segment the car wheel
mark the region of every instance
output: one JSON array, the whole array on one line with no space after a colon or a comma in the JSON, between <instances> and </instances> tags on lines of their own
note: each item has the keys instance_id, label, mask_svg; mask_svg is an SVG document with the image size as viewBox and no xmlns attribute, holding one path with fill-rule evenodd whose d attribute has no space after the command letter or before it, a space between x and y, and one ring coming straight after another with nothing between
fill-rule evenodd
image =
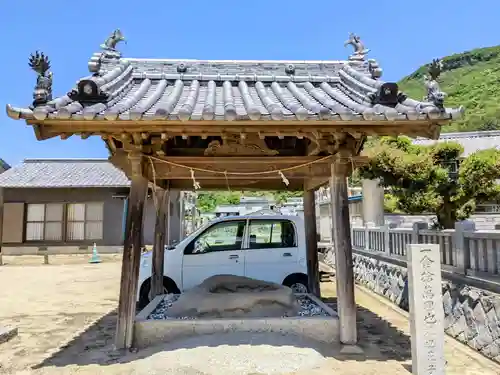
<instances>
[{"instance_id":1,"label":"car wheel","mask_svg":"<svg viewBox=\"0 0 500 375\"><path fill-rule=\"evenodd\" d=\"M307 293L309 292L308 287L308 283L307 276L305 275L290 275L283 283L283 285L290 287L293 291L293 292L297 294L300 293Z\"/></svg>"},{"instance_id":2,"label":"car wheel","mask_svg":"<svg viewBox=\"0 0 500 375\"><path fill-rule=\"evenodd\" d=\"M153 300L151 288L151 279L147 279L143 284L141 288L138 305L138 309L142 309L146 306ZM180 293L174 282L167 278L164 278L163 292L164 294L175 293Z\"/></svg>"},{"instance_id":3,"label":"car wheel","mask_svg":"<svg viewBox=\"0 0 500 375\"><path fill-rule=\"evenodd\" d=\"M295 294L303 294L308 293L308 287L302 283L300 282L295 282L297 283L293 283L290 287Z\"/></svg>"}]
</instances>

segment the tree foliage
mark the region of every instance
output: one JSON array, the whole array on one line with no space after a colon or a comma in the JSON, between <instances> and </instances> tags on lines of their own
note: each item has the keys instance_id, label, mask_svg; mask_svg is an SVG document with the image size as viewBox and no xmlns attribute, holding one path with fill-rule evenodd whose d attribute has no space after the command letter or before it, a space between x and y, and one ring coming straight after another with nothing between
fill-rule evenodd
<instances>
[{"instance_id":1,"label":"tree foliage","mask_svg":"<svg viewBox=\"0 0 500 375\"><path fill-rule=\"evenodd\" d=\"M441 142L428 146L413 144L410 138L404 137L382 137L374 145L363 152L370 160L368 164L359 169L360 177L369 179L380 178L382 186L391 188L392 198L390 203L392 211L400 211L411 214L426 213L436 213L437 221L436 226L440 228L453 228L456 221L466 219L475 210L476 204L500 199L500 187L495 180L500 178L500 151L495 149L484 150L476 152L461 160L458 171L454 168L463 151L462 145L454 142Z\"/></svg>"},{"instance_id":2,"label":"tree foliage","mask_svg":"<svg viewBox=\"0 0 500 375\"><path fill-rule=\"evenodd\" d=\"M239 204L241 196L260 196L272 199L278 204L284 203L288 198L295 197L301 197L303 192L297 191L233 191L229 192L221 191L200 191L197 196L197 207L202 212L213 212L217 206L223 204Z\"/></svg>"}]
</instances>

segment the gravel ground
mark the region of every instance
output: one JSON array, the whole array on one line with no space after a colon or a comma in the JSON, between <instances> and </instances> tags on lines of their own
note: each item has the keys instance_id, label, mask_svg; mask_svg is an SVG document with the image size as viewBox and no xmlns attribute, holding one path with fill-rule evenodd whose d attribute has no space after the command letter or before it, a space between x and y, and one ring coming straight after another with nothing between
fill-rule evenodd
<instances>
[{"instance_id":1,"label":"gravel ground","mask_svg":"<svg viewBox=\"0 0 500 375\"><path fill-rule=\"evenodd\" d=\"M275 334L231 334L193 337L131 353L117 353L112 350L116 313L107 314L110 308L116 307L120 268L120 262L105 261L98 265L88 265L84 259L80 264L66 264L61 258L61 265L20 267L10 266L0 268L0 285L7 286L0 289L0 322L19 326L20 336L0 346L0 374L35 375L153 375L165 374L204 375L218 374L241 375L287 374L292 375L370 375L381 374L408 375L411 371L410 349L407 319L376 297L357 292L356 298L359 305L358 320L360 345L364 350L364 355L350 358L340 355L338 347L307 341L298 337ZM452 339L446 338L447 375L500 375L500 367ZM334 305L334 283L322 283L322 290L328 302ZM83 333L81 331L93 320L99 320Z\"/></svg>"},{"instance_id":2,"label":"gravel ground","mask_svg":"<svg viewBox=\"0 0 500 375\"><path fill-rule=\"evenodd\" d=\"M316 303L307 296L298 296L297 300L300 306L300 309L297 316L307 317L320 316L328 316L328 313ZM148 319L156 320L173 319L188 320L197 319L194 317L183 317L173 318L165 316L168 309L176 302L179 297L178 295L171 294L161 302L158 305L154 311L149 315Z\"/></svg>"}]
</instances>

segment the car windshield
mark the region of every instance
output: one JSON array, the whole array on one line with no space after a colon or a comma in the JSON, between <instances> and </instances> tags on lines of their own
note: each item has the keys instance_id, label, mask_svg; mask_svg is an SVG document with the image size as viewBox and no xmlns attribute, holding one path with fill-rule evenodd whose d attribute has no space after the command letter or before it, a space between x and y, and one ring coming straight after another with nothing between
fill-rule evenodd
<instances>
[{"instance_id":1,"label":"car windshield","mask_svg":"<svg viewBox=\"0 0 500 375\"><path fill-rule=\"evenodd\" d=\"M185 243L189 242L192 237L197 235L206 229L214 223L213 221L212 221L205 224L199 228L194 232L185 237L185 238L178 243L170 245L171 246L166 247L168 251L169 250L172 250L176 248L178 246Z\"/></svg>"}]
</instances>

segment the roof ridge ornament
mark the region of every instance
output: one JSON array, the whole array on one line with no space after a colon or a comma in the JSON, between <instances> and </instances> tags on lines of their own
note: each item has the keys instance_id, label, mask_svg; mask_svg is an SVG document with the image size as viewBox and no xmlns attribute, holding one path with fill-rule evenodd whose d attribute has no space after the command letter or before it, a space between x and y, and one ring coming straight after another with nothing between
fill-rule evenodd
<instances>
[{"instance_id":1,"label":"roof ridge ornament","mask_svg":"<svg viewBox=\"0 0 500 375\"><path fill-rule=\"evenodd\" d=\"M120 29L115 29L111 35L106 39L104 43L99 46L105 51L107 57L114 57L119 58L121 57L121 53L116 49L117 43L122 42L127 43L125 38L123 34Z\"/></svg>"},{"instance_id":2,"label":"roof ridge ornament","mask_svg":"<svg viewBox=\"0 0 500 375\"><path fill-rule=\"evenodd\" d=\"M444 110L444 100L446 96L446 93L442 92L439 84L437 80L440 75L441 75L443 68L441 60L437 59L433 59L428 68L428 75L424 75L425 85L427 90L427 94L424 98L424 102L429 102L441 110Z\"/></svg>"},{"instance_id":3,"label":"roof ridge ornament","mask_svg":"<svg viewBox=\"0 0 500 375\"><path fill-rule=\"evenodd\" d=\"M29 60L29 65L38 75L36 84L33 95L33 100L32 108L43 105L52 100L52 80L53 74L49 71L50 67L50 61L47 55L42 52L36 51L35 54L31 54Z\"/></svg>"},{"instance_id":4,"label":"roof ridge ornament","mask_svg":"<svg viewBox=\"0 0 500 375\"><path fill-rule=\"evenodd\" d=\"M381 78L383 71L381 67L380 69L379 63L374 59L369 59L368 62L368 69L371 75L372 79L376 80L380 78Z\"/></svg>"},{"instance_id":5,"label":"roof ridge ornament","mask_svg":"<svg viewBox=\"0 0 500 375\"><path fill-rule=\"evenodd\" d=\"M353 46L354 50L353 54L349 56L349 60L359 61L363 61L365 56L370 50L366 48L360 38L357 34L351 32L350 34L349 32L349 39L345 41L344 46L345 48L348 44L349 45Z\"/></svg>"}]
</instances>

